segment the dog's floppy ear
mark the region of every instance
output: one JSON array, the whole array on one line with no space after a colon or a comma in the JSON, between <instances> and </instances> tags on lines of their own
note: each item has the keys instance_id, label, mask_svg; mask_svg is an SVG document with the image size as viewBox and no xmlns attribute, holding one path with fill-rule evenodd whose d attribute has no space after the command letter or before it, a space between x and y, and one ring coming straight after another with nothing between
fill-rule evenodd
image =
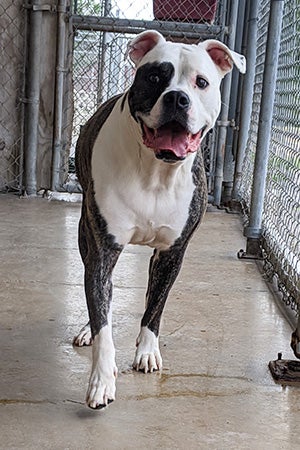
<instances>
[{"instance_id":1,"label":"dog's floppy ear","mask_svg":"<svg viewBox=\"0 0 300 450\"><path fill-rule=\"evenodd\" d=\"M198 45L201 46L206 50L211 58L218 67L223 74L224 75L232 70L234 64L238 70L242 73L246 73L246 60L244 56L231 50L224 44L219 41L215 40L206 40Z\"/></svg>"},{"instance_id":2,"label":"dog's floppy ear","mask_svg":"<svg viewBox=\"0 0 300 450\"><path fill-rule=\"evenodd\" d=\"M145 31L137 35L137 37L132 40L128 45L127 54L134 63L137 66L146 53L147 53L160 42L164 42L165 40L163 36L158 32L153 30L151 31Z\"/></svg>"}]
</instances>

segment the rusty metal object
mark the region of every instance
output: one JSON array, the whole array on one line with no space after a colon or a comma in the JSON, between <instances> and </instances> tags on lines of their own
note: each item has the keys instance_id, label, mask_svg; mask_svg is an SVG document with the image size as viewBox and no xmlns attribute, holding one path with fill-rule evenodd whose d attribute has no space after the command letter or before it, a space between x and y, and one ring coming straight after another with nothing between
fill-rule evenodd
<instances>
[{"instance_id":1,"label":"rusty metal object","mask_svg":"<svg viewBox=\"0 0 300 450\"><path fill-rule=\"evenodd\" d=\"M298 382L300 387L300 361L294 360L286 360L282 359L282 354L278 352L278 359L274 361L269 361L269 368L274 379L278 382L282 384L292 384L297 386Z\"/></svg>"}]
</instances>

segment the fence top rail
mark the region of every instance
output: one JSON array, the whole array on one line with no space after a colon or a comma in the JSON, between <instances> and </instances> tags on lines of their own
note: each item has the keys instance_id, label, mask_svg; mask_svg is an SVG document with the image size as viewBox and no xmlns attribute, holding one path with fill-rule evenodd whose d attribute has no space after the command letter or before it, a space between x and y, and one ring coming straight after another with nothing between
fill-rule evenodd
<instances>
[{"instance_id":1,"label":"fence top rail","mask_svg":"<svg viewBox=\"0 0 300 450\"><path fill-rule=\"evenodd\" d=\"M160 21L156 20L150 21L144 20L111 18L107 17L92 16L72 15L71 18L72 23L77 29L89 31L102 31L124 33L137 34L145 30L153 29L158 31L167 36L171 34L173 36L177 38L187 38L192 40L196 40L216 37L222 33L227 33L228 32L227 28L217 25L213 25L202 23L188 23L168 21Z\"/></svg>"}]
</instances>

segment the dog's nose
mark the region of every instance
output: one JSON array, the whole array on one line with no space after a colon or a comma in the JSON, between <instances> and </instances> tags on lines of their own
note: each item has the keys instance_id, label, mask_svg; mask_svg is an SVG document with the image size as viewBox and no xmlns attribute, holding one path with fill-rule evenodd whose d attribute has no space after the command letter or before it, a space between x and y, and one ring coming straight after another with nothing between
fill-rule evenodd
<instances>
[{"instance_id":1,"label":"dog's nose","mask_svg":"<svg viewBox=\"0 0 300 450\"><path fill-rule=\"evenodd\" d=\"M173 107L174 110L187 110L190 104L190 100L187 94L182 91L170 91L165 94L164 99L164 104L169 107Z\"/></svg>"}]
</instances>

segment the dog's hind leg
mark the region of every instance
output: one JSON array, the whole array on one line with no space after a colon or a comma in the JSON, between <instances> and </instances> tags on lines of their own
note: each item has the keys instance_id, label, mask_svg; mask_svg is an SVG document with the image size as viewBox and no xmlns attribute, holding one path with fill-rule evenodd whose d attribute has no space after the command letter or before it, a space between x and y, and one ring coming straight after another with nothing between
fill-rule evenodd
<instances>
[{"instance_id":1,"label":"dog's hind leg","mask_svg":"<svg viewBox=\"0 0 300 450\"><path fill-rule=\"evenodd\" d=\"M73 345L79 347L92 345L93 340L92 337L90 325L90 322L89 322L80 330L79 334L74 337L73 341Z\"/></svg>"},{"instance_id":2,"label":"dog's hind leg","mask_svg":"<svg viewBox=\"0 0 300 450\"><path fill-rule=\"evenodd\" d=\"M179 272L182 262L186 246L182 247L175 245L166 251L160 251L155 250L150 262L149 271L148 289L146 295L146 310L142 319L140 332L137 341L137 347L133 366L136 370L140 370L146 373L162 369L162 360L159 348L159 329L162 313L170 290Z\"/></svg>"}]
</instances>

